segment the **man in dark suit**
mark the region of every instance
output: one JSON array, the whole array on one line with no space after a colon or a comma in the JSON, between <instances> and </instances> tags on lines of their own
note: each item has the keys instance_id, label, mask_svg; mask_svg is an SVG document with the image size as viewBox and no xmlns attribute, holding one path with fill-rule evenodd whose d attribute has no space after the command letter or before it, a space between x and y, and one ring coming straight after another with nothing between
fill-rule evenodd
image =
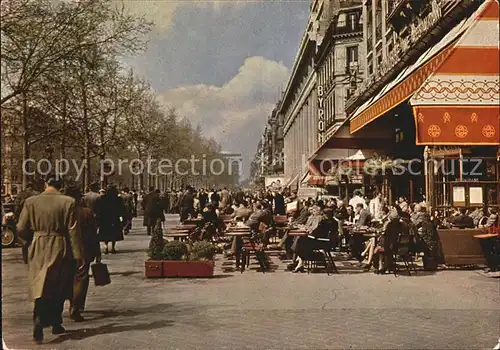
<instances>
[{"instance_id":1,"label":"man in dark suit","mask_svg":"<svg viewBox=\"0 0 500 350\"><path fill-rule=\"evenodd\" d=\"M188 219L189 215L194 216L194 190L191 186L187 186L186 190L180 200L179 207L180 217L180 221L183 222L187 219Z\"/></svg>"},{"instance_id":2,"label":"man in dark suit","mask_svg":"<svg viewBox=\"0 0 500 350\"><path fill-rule=\"evenodd\" d=\"M274 214L277 215L285 215L285 203L283 195L281 192L276 192L274 198Z\"/></svg>"},{"instance_id":3,"label":"man in dark suit","mask_svg":"<svg viewBox=\"0 0 500 350\"><path fill-rule=\"evenodd\" d=\"M84 194L83 201L86 207L92 210L95 216L96 210L96 204L97 200L101 197L99 193L99 185L96 183L94 183L90 185L88 192Z\"/></svg>"},{"instance_id":4,"label":"man in dark suit","mask_svg":"<svg viewBox=\"0 0 500 350\"><path fill-rule=\"evenodd\" d=\"M365 209L362 203L357 203L355 210L357 216L358 214L358 219L355 225L357 227L355 228L360 228L364 226L369 226L372 219L371 216L369 209Z\"/></svg>"},{"instance_id":5,"label":"man in dark suit","mask_svg":"<svg viewBox=\"0 0 500 350\"><path fill-rule=\"evenodd\" d=\"M144 212L144 218L143 225L147 227L147 235L151 235L153 229L158 219L162 219L164 222L163 209L160 197L158 192L154 190L154 187L149 187L149 192L144 196L142 201L142 205Z\"/></svg>"},{"instance_id":6,"label":"man in dark suit","mask_svg":"<svg viewBox=\"0 0 500 350\"><path fill-rule=\"evenodd\" d=\"M459 215L450 218L450 222L453 227L464 229L462 228L474 228L474 223L473 218L467 215L466 213L466 209L464 208L460 208L459 211Z\"/></svg>"}]
</instances>

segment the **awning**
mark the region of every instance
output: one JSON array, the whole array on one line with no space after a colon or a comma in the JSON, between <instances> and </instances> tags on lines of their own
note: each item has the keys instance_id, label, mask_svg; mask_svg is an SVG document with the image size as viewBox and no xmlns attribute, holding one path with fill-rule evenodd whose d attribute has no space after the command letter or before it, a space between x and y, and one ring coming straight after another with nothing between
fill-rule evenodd
<instances>
[{"instance_id":1,"label":"awning","mask_svg":"<svg viewBox=\"0 0 500 350\"><path fill-rule=\"evenodd\" d=\"M422 97L425 93L419 90L424 86L428 86L427 90L440 93L445 92L450 96L461 90L463 94L479 93L484 96L491 96L495 93L498 98L498 0L491 0L483 3L473 15L463 21L449 32L439 43L431 48L419 58L417 62L403 70L394 81L389 84L374 97L358 108L351 118L350 125L350 132L354 133L417 93ZM452 112L457 113L456 122L453 127L441 129L433 120L439 114L443 120L444 125L445 104L432 104L426 102L425 107L420 98L416 116L417 121L422 120L427 123L426 135L432 135L432 145L440 142L457 144L458 139L468 144L472 143L485 144L498 144L498 99L496 104L483 107L488 110L483 118L485 123L482 127L473 127L475 131L463 124L468 117L470 123L476 123L476 117L472 118L474 111L458 104ZM432 90L435 85L427 85L427 80L432 78L441 68L445 74L452 75L450 69L458 69L462 80L448 93L450 86L443 86ZM472 42L477 46L491 47L491 43L495 40L495 48L486 49L488 63L483 64L482 60L474 55L474 50L461 50L460 45L464 48ZM485 71L492 76L473 87L469 86L476 76L482 76ZM494 109L496 108L496 124L490 124L493 120ZM416 143L427 144L429 140L424 138ZM459 94L454 100L460 100L464 96ZM455 135L455 139L451 138L449 130ZM492 78L496 66L496 79ZM438 103L438 98L431 98L434 102ZM444 140L439 142L437 134ZM417 130L417 135L422 135L421 131ZM449 119L446 115L446 124Z\"/></svg>"},{"instance_id":2,"label":"awning","mask_svg":"<svg viewBox=\"0 0 500 350\"><path fill-rule=\"evenodd\" d=\"M452 51L442 63L426 80L410 100L414 113L416 129L416 143L427 145L459 145L464 144L487 145L500 145L500 85L499 14L498 1L489 1L476 16L473 25L465 32L454 46Z\"/></svg>"}]
</instances>

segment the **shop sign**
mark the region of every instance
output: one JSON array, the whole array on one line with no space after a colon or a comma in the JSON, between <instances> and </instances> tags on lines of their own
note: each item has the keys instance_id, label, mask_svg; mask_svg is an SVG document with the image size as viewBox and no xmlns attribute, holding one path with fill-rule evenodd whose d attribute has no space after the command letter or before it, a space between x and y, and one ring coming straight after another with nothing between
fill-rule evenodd
<instances>
[{"instance_id":1,"label":"shop sign","mask_svg":"<svg viewBox=\"0 0 500 350\"><path fill-rule=\"evenodd\" d=\"M424 19L418 19L417 24L410 26L410 35L406 38L398 40L395 44L393 49L386 59L383 61L378 70L379 76L384 76L388 71L394 67L397 62L401 60L401 54L407 52L411 46L413 44L417 42L441 19L442 15L441 7L436 0L432 1L432 10Z\"/></svg>"},{"instance_id":2,"label":"shop sign","mask_svg":"<svg viewBox=\"0 0 500 350\"><path fill-rule=\"evenodd\" d=\"M321 145L324 143L325 139L325 131L326 127L325 123L324 106L324 89L322 85L319 85L317 89L318 99L318 122L317 126L318 132L318 144Z\"/></svg>"}]
</instances>

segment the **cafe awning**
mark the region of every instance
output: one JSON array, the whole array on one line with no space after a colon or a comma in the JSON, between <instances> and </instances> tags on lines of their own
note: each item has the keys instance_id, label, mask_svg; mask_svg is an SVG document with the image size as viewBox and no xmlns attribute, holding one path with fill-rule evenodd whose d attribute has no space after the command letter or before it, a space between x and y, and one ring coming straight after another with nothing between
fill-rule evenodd
<instances>
[{"instance_id":1,"label":"cafe awning","mask_svg":"<svg viewBox=\"0 0 500 350\"><path fill-rule=\"evenodd\" d=\"M498 68L499 64L498 53L498 0L489 0L482 4L473 15L456 26L436 45L431 48L412 65L403 70L398 76L375 96L355 111L350 122L350 132L354 133L406 100L415 95L415 99L412 103L416 109L416 120L424 120L427 135L432 136L432 142L424 137L420 125L417 131L417 143L422 144L449 144L457 142L483 144L498 144ZM497 100L493 105L493 97L488 98L492 104L481 107L488 111L483 116L484 125L479 123L478 112L465 103L453 105L456 123L441 129L442 124L449 123L447 112L443 108L449 107L450 103L446 104L442 98L432 97L437 92L449 97L455 96L454 101L462 100L463 95L477 97L478 93L483 98L496 94ZM452 79L456 87L444 86L435 87L439 74L458 75L458 80ZM468 128L463 124L467 118L475 125ZM487 52L484 59L477 54L478 47L483 52ZM489 77L476 83L476 77ZM440 126L434 119L438 117L442 120ZM496 124L490 124L494 122L495 106L496 108ZM438 134L444 141L437 141ZM466 47L473 42L472 48ZM496 81L493 76L496 69ZM451 138L450 133L456 136Z\"/></svg>"},{"instance_id":2,"label":"cafe awning","mask_svg":"<svg viewBox=\"0 0 500 350\"><path fill-rule=\"evenodd\" d=\"M416 129L416 143L424 145L457 145L464 144L487 145L500 145L500 84L499 15L498 1L489 1L480 12L476 14L475 21L454 45L452 51L441 64L425 81L410 100L414 113Z\"/></svg>"}]
</instances>

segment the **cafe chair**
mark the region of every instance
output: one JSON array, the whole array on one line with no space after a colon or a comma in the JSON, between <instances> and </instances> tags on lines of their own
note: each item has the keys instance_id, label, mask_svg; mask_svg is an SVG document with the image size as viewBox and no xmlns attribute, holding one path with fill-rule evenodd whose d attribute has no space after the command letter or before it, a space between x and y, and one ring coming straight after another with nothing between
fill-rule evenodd
<instances>
[{"instance_id":1,"label":"cafe chair","mask_svg":"<svg viewBox=\"0 0 500 350\"><path fill-rule=\"evenodd\" d=\"M245 270L245 266L249 269L250 261L250 257L253 253L263 273L270 268L270 262L268 254L264 251L264 245L261 239L258 234L254 234L249 237L243 237L243 245L241 253L241 262L240 271L242 274Z\"/></svg>"},{"instance_id":2,"label":"cafe chair","mask_svg":"<svg viewBox=\"0 0 500 350\"><path fill-rule=\"evenodd\" d=\"M396 261L401 260L404 264L409 276L411 276L411 267L413 268L415 275L417 272L413 259L411 251L412 243L412 236L407 233L400 233L393 251L393 260L392 264L393 272L396 277L399 271L399 266Z\"/></svg>"},{"instance_id":3,"label":"cafe chair","mask_svg":"<svg viewBox=\"0 0 500 350\"><path fill-rule=\"evenodd\" d=\"M330 238L321 238L312 236L308 236L308 240L309 239L313 240L313 248L310 253L305 255L304 264L309 274L311 270L317 269L319 267L323 267L329 276L332 272L339 273L334 261L333 257L331 253L335 248L335 246Z\"/></svg>"}]
</instances>

